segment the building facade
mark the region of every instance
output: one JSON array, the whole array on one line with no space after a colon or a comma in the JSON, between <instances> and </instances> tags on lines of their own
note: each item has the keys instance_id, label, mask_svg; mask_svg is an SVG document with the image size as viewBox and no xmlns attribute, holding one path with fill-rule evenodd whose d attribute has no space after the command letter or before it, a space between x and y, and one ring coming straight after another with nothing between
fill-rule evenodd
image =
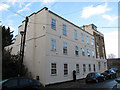
<instances>
[{"instance_id":1,"label":"building facade","mask_svg":"<svg viewBox=\"0 0 120 90\"><path fill-rule=\"evenodd\" d=\"M95 38L93 34L79 27L58 15L49 10L45 7L39 11L30 15L28 24L27 28L26 37L25 50L23 63L27 66L28 70L32 73L33 78L39 77L40 78L40 82L44 85L45 85L62 82L73 80L73 70L75 70L77 79L85 78L88 73L91 72L102 72L107 69L106 59L104 58L99 58L98 60L98 56L96 54L96 45ZM12 51L15 55L20 49L20 44L21 38L20 31L24 31L25 21L23 21L21 26L20 24L18 34L16 37L16 40L14 44L10 47L14 47Z\"/></svg>"}]
</instances>

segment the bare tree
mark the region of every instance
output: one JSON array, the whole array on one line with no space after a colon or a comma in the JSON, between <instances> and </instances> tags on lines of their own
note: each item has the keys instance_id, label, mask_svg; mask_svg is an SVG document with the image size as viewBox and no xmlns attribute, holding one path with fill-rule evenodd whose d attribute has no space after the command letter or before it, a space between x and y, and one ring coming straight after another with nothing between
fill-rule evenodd
<instances>
[{"instance_id":1,"label":"bare tree","mask_svg":"<svg viewBox=\"0 0 120 90\"><path fill-rule=\"evenodd\" d=\"M116 56L115 55L111 53L112 54L108 54L108 59L115 58Z\"/></svg>"}]
</instances>

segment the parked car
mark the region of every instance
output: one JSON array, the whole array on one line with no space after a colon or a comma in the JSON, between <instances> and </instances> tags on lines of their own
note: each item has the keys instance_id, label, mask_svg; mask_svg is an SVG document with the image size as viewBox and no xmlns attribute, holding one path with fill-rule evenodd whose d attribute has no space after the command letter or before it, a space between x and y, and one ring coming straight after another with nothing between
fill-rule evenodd
<instances>
[{"instance_id":1,"label":"parked car","mask_svg":"<svg viewBox=\"0 0 120 90\"><path fill-rule=\"evenodd\" d=\"M105 76L106 79L116 78L117 76L117 74L114 70L110 69L108 70L107 70L102 73L101 74Z\"/></svg>"},{"instance_id":2,"label":"parked car","mask_svg":"<svg viewBox=\"0 0 120 90\"><path fill-rule=\"evenodd\" d=\"M105 79L104 75L99 74L101 73L95 72L91 72L93 73L88 73L86 77L86 83L91 82L93 81L97 83L102 80L103 82Z\"/></svg>"},{"instance_id":3,"label":"parked car","mask_svg":"<svg viewBox=\"0 0 120 90\"><path fill-rule=\"evenodd\" d=\"M110 68L116 72L118 72L118 68Z\"/></svg>"},{"instance_id":4,"label":"parked car","mask_svg":"<svg viewBox=\"0 0 120 90\"><path fill-rule=\"evenodd\" d=\"M6 79L0 82L0 83L2 86L2 90L15 89L22 89L20 90L24 89L22 90L26 89L30 89L39 90L42 86L42 85L39 81L29 78L19 77L16 77L12 78Z\"/></svg>"}]
</instances>

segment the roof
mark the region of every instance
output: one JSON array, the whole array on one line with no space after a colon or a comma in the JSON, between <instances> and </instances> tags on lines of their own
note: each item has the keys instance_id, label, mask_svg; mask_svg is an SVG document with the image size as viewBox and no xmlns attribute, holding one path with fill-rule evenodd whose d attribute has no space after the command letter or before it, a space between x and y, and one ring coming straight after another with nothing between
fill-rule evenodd
<instances>
[{"instance_id":1,"label":"roof","mask_svg":"<svg viewBox=\"0 0 120 90\"><path fill-rule=\"evenodd\" d=\"M37 12L35 12L29 15L28 17L32 16L32 15L36 14L45 9L46 10L50 13L53 14L58 17L62 19L76 27L87 33L92 36L94 36L92 34L86 31L80 27L67 20L53 12L47 9L49 8L45 7L43 8ZM91 24L89 25L93 25L95 24ZM21 27L21 26L22 25L18 26ZM26 20L22 21L23 22ZM86 26L88 26L87 24ZM97 32L98 32L98 31L97 30ZM100 32L99 31L99 33L100 33Z\"/></svg>"},{"instance_id":2,"label":"roof","mask_svg":"<svg viewBox=\"0 0 120 90\"><path fill-rule=\"evenodd\" d=\"M87 25L80 26L83 27L93 26L97 28L98 27L94 24L91 24ZM104 36L102 33L97 30L93 29L93 30L97 32L103 36Z\"/></svg>"}]
</instances>

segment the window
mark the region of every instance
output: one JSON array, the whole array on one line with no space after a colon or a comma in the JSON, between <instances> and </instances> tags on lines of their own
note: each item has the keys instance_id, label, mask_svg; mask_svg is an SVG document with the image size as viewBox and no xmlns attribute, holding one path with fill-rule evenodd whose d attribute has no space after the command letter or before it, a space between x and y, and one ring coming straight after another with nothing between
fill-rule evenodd
<instances>
[{"instance_id":1,"label":"window","mask_svg":"<svg viewBox=\"0 0 120 90\"><path fill-rule=\"evenodd\" d=\"M99 46L97 44L97 58L99 58Z\"/></svg>"},{"instance_id":2,"label":"window","mask_svg":"<svg viewBox=\"0 0 120 90\"><path fill-rule=\"evenodd\" d=\"M100 62L98 62L98 67L100 71Z\"/></svg>"},{"instance_id":3,"label":"window","mask_svg":"<svg viewBox=\"0 0 120 90\"><path fill-rule=\"evenodd\" d=\"M56 75L57 74L56 63L51 63L51 75Z\"/></svg>"},{"instance_id":4,"label":"window","mask_svg":"<svg viewBox=\"0 0 120 90\"><path fill-rule=\"evenodd\" d=\"M89 72L91 72L91 65L89 63Z\"/></svg>"},{"instance_id":5,"label":"window","mask_svg":"<svg viewBox=\"0 0 120 90\"><path fill-rule=\"evenodd\" d=\"M64 64L64 75L68 75L68 64Z\"/></svg>"},{"instance_id":6,"label":"window","mask_svg":"<svg viewBox=\"0 0 120 90\"><path fill-rule=\"evenodd\" d=\"M63 54L67 54L67 43L63 43Z\"/></svg>"},{"instance_id":7,"label":"window","mask_svg":"<svg viewBox=\"0 0 120 90\"><path fill-rule=\"evenodd\" d=\"M94 59L95 56L94 51L92 51L92 55Z\"/></svg>"},{"instance_id":8,"label":"window","mask_svg":"<svg viewBox=\"0 0 120 90\"><path fill-rule=\"evenodd\" d=\"M78 39L77 35L77 31L75 29L74 32L74 38L77 39Z\"/></svg>"},{"instance_id":9,"label":"window","mask_svg":"<svg viewBox=\"0 0 120 90\"><path fill-rule=\"evenodd\" d=\"M80 73L79 66L79 64L76 64L76 73Z\"/></svg>"},{"instance_id":10,"label":"window","mask_svg":"<svg viewBox=\"0 0 120 90\"><path fill-rule=\"evenodd\" d=\"M30 84L30 79L23 78L19 79L20 81L20 86L26 86ZM32 81L31 80L31 82L32 82Z\"/></svg>"},{"instance_id":11,"label":"window","mask_svg":"<svg viewBox=\"0 0 120 90\"><path fill-rule=\"evenodd\" d=\"M104 58L104 47L102 48L103 52L103 60Z\"/></svg>"},{"instance_id":12,"label":"window","mask_svg":"<svg viewBox=\"0 0 120 90\"><path fill-rule=\"evenodd\" d=\"M83 47L82 50L82 55L85 56L85 51Z\"/></svg>"},{"instance_id":13,"label":"window","mask_svg":"<svg viewBox=\"0 0 120 90\"><path fill-rule=\"evenodd\" d=\"M104 62L104 68L106 71L106 62Z\"/></svg>"},{"instance_id":14,"label":"window","mask_svg":"<svg viewBox=\"0 0 120 90\"><path fill-rule=\"evenodd\" d=\"M63 35L67 35L66 30L66 25L63 24Z\"/></svg>"},{"instance_id":15,"label":"window","mask_svg":"<svg viewBox=\"0 0 120 90\"><path fill-rule=\"evenodd\" d=\"M55 30L56 30L56 21L57 20L53 19L51 21L51 28Z\"/></svg>"},{"instance_id":16,"label":"window","mask_svg":"<svg viewBox=\"0 0 120 90\"><path fill-rule=\"evenodd\" d=\"M10 79L7 83L3 84L9 88L14 87L18 87L18 83L17 85L18 80L16 79L11 79L11 81Z\"/></svg>"},{"instance_id":17,"label":"window","mask_svg":"<svg viewBox=\"0 0 120 90\"><path fill-rule=\"evenodd\" d=\"M104 45L104 39L102 37L101 41L102 39L102 45Z\"/></svg>"},{"instance_id":18,"label":"window","mask_svg":"<svg viewBox=\"0 0 120 90\"><path fill-rule=\"evenodd\" d=\"M75 55L78 56L79 54L78 46L75 46Z\"/></svg>"},{"instance_id":19,"label":"window","mask_svg":"<svg viewBox=\"0 0 120 90\"><path fill-rule=\"evenodd\" d=\"M90 50L89 49L87 50L88 56L89 58L90 56Z\"/></svg>"},{"instance_id":20,"label":"window","mask_svg":"<svg viewBox=\"0 0 120 90\"><path fill-rule=\"evenodd\" d=\"M52 39L51 42L51 49L52 51L56 51L56 40Z\"/></svg>"},{"instance_id":21,"label":"window","mask_svg":"<svg viewBox=\"0 0 120 90\"><path fill-rule=\"evenodd\" d=\"M91 39L91 45L95 45L92 43L94 42L92 38Z\"/></svg>"},{"instance_id":22,"label":"window","mask_svg":"<svg viewBox=\"0 0 120 90\"><path fill-rule=\"evenodd\" d=\"M95 64L93 64L94 73L96 71L95 66Z\"/></svg>"},{"instance_id":23,"label":"window","mask_svg":"<svg viewBox=\"0 0 120 90\"><path fill-rule=\"evenodd\" d=\"M82 32L81 35L81 40L84 41L84 37Z\"/></svg>"},{"instance_id":24,"label":"window","mask_svg":"<svg viewBox=\"0 0 120 90\"><path fill-rule=\"evenodd\" d=\"M83 71L85 74L86 70L86 66L87 65L83 64Z\"/></svg>"},{"instance_id":25,"label":"window","mask_svg":"<svg viewBox=\"0 0 120 90\"><path fill-rule=\"evenodd\" d=\"M96 42L98 42L98 38L96 34Z\"/></svg>"},{"instance_id":26,"label":"window","mask_svg":"<svg viewBox=\"0 0 120 90\"><path fill-rule=\"evenodd\" d=\"M87 44L89 44L89 39L87 35L86 40Z\"/></svg>"}]
</instances>

